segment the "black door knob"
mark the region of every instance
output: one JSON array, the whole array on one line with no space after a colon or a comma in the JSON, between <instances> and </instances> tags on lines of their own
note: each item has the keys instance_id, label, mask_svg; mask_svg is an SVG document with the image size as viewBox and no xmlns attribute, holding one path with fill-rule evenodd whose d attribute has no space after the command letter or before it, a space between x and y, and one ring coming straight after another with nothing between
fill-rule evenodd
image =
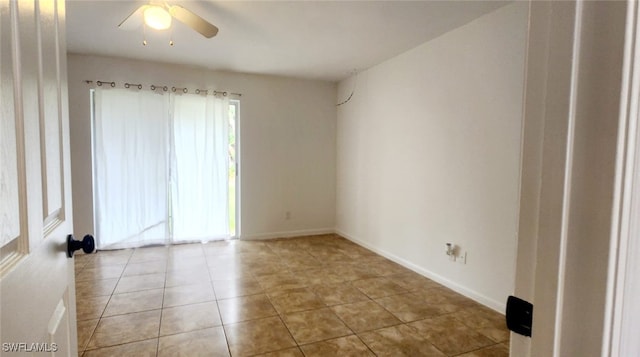
<instances>
[{"instance_id":1,"label":"black door knob","mask_svg":"<svg viewBox=\"0 0 640 357\"><path fill-rule=\"evenodd\" d=\"M72 234L67 236L67 257L72 258L75 251L81 249L87 254L93 253L95 249L95 241L93 236L89 235L85 235L82 241L75 240Z\"/></svg>"}]
</instances>

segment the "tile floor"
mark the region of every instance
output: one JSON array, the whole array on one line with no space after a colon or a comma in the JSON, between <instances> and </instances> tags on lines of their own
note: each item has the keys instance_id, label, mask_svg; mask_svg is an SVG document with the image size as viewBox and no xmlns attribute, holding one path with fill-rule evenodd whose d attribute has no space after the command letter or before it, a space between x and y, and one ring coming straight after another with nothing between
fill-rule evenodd
<instances>
[{"instance_id":1,"label":"tile floor","mask_svg":"<svg viewBox=\"0 0 640 357\"><path fill-rule=\"evenodd\" d=\"M508 356L509 333L506 329L503 316L335 234L265 241L229 241L99 252L91 255L75 255L79 354L86 357L104 356L361 356Z\"/></svg>"}]
</instances>

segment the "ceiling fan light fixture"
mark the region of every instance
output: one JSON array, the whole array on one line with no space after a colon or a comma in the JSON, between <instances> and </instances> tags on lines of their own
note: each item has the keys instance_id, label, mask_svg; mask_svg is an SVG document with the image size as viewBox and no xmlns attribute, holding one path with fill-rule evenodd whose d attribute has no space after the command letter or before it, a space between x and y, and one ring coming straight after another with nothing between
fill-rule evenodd
<instances>
[{"instance_id":1,"label":"ceiling fan light fixture","mask_svg":"<svg viewBox=\"0 0 640 357\"><path fill-rule=\"evenodd\" d=\"M160 6L155 5L151 5L144 10L144 21L146 25L154 29L159 30L163 30L168 29L171 25L172 20L171 16L165 9Z\"/></svg>"}]
</instances>

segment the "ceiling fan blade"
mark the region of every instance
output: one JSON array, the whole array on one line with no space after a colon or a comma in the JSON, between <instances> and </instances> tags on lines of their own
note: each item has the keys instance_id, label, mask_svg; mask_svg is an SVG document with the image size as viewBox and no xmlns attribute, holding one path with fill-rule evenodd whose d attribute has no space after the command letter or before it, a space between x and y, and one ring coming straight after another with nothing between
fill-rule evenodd
<instances>
[{"instance_id":1,"label":"ceiling fan blade","mask_svg":"<svg viewBox=\"0 0 640 357\"><path fill-rule=\"evenodd\" d=\"M150 5L143 5L139 7L123 20L118 26L120 29L127 30L133 30L139 28L143 23L143 11Z\"/></svg>"},{"instance_id":2,"label":"ceiling fan blade","mask_svg":"<svg viewBox=\"0 0 640 357\"><path fill-rule=\"evenodd\" d=\"M194 13L178 5L169 6L169 13L175 18L181 22L185 24L201 34L206 38L210 38L216 35L218 31L218 28Z\"/></svg>"}]
</instances>

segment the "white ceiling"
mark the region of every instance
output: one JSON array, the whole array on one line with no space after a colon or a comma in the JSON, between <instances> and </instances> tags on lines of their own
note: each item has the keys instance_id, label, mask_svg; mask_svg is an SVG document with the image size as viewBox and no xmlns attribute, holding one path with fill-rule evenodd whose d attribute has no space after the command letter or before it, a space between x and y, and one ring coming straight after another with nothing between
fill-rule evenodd
<instances>
[{"instance_id":1,"label":"white ceiling","mask_svg":"<svg viewBox=\"0 0 640 357\"><path fill-rule=\"evenodd\" d=\"M172 29L160 32L146 29L147 46L142 46L143 28L130 31L120 30L117 25L138 7L148 1L115 1L67 0L67 38L68 52L103 55L190 65L217 70L287 76L334 81L346 78L353 69L363 70L410 49L506 4L504 1L167 1L171 4L179 4L216 25L220 29L217 36L207 39L175 20ZM171 31L175 45L171 47L168 43Z\"/></svg>"}]
</instances>

